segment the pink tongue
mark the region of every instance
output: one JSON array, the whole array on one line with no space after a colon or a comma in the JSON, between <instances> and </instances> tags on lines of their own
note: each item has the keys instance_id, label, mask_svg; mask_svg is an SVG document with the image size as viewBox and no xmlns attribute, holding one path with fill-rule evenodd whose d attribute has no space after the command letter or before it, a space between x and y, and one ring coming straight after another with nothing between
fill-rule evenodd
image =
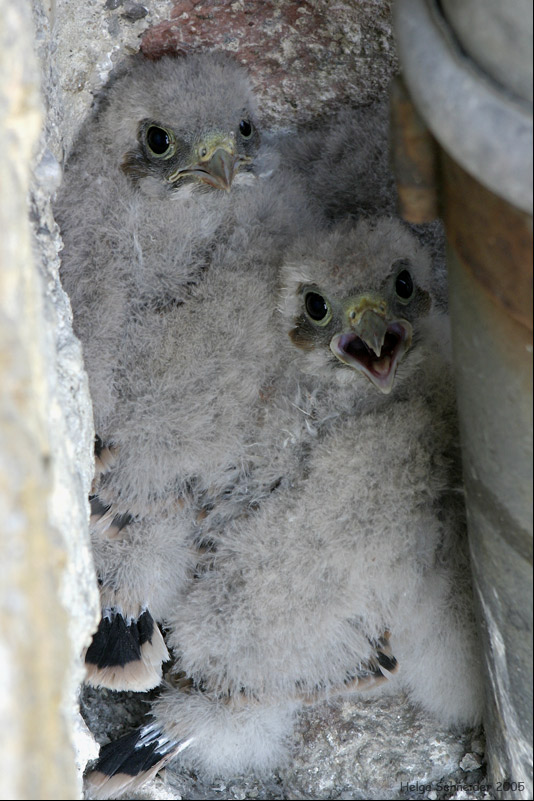
<instances>
[{"instance_id":1,"label":"pink tongue","mask_svg":"<svg viewBox=\"0 0 534 801\"><path fill-rule=\"evenodd\" d=\"M384 356L383 358L373 364L372 368L375 373L379 375L384 375L388 373L390 369L391 364L391 360L389 356Z\"/></svg>"}]
</instances>

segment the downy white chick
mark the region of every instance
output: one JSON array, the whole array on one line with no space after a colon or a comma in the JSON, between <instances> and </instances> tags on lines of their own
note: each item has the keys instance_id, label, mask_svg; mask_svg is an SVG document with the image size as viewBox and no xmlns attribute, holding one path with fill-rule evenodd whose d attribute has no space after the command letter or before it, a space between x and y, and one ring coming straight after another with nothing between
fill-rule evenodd
<instances>
[{"instance_id":1,"label":"downy white chick","mask_svg":"<svg viewBox=\"0 0 534 801\"><path fill-rule=\"evenodd\" d=\"M308 201L330 225L348 219L375 218L379 216L395 214L398 202L395 178L391 168L390 145L390 109L387 97L357 108L343 108L334 115L317 120L294 133L286 133L276 136L276 145L281 169L304 181ZM445 283L441 279L445 266L445 240L442 221L436 220L431 223L408 226L431 255L436 303L446 310L448 301Z\"/></svg>"},{"instance_id":2,"label":"downy white chick","mask_svg":"<svg viewBox=\"0 0 534 801\"><path fill-rule=\"evenodd\" d=\"M309 454L296 485L276 487L258 508L218 529L212 524L201 534L211 542L169 619L169 642L178 658L176 679L153 705L151 723L104 748L88 780L93 797L110 798L136 787L176 756L210 776L272 769L285 758L295 713L304 704L345 693L391 685L404 688L412 700L447 724L473 724L480 719L482 689L476 631L473 615L452 379L448 355L447 319L434 303L434 282L427 253L401 222L384 218L373 223L361 220L355 228L344 225L295 245L284 264L279 323L293 341L293 359L286 367L303 386L314 386L307 412L312 422L331 419Z\"/></svg>"},{"instance_id":3,"label":"downy white chick","mask_svg":"<svg viewBox=\"0 0 534 801\"><path fill-rule=\"evenodd\" d=\"M97 442L92 524L93 551L102 594L103 619L86 656L89 682L117 689L146 689L158 685L167 651L154 620L163 620L192 557L184 539L186 527L182 509L222 493L228 495L246 468L251 428L257 413L255 405L277 353L269 321L273 314L277 270L283 246L307 217L295 179L269 174L269 153L261 147L254 99L246 74L230 57L220 54L201 54L152 62L133 57L106 88L94 115L84 123L69 159L55 208L64 243L61 278L72 304L75 331L82 343L93 404Z\"/></svg>"}]
</instances>

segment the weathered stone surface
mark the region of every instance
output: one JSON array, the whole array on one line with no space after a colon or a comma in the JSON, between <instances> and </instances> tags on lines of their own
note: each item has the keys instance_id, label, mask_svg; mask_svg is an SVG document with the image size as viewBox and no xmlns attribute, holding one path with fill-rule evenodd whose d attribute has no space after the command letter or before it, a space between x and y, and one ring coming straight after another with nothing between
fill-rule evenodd
<instances>
[{"instance_id":1,"label":"weathered stone surface","mask_svg":"<svg viewBox=\"0 0 534 801\"><path fill-rule=\"evenodd\" d=\"M121 16L125 19L132 21L136 21L143 18L147 16L149 10L140 4L134 3L125 3Z\"/></svg>"},{"instance_id":2,"label":"weathered stone surface","mask_svg":"<svg viewBox=\"0 0 534 801\"><path fill-rule=\"evenodd\" d=\"M107 14L94 4L37 0L0 0L0 123L3 145L0 157L0 241L0 514L2 535L0 545L0 615L3 636L0 651L0 734L6 767L0 780L2 798L73 798L81 796L81 773L88 759L96 755L96 746L77 710L78 687L83 675L81 651L88 643L98 615L98 598L88 542L88 492L92 471L92 415L79 344L72 334L70 306L58 280L60 237L51 213L50 199L61 178L60 161L92 99L92 91L104 82L113 52L126 49L106 36ZM141 26L130 24L131 49L135 49ZM125 25L118 32L127 40Z\"/></svg>"},{"instance_id":3,"label":"weathered stone surface","mask_svg":"<svg viewBox=\"0 0 534 801\"><path fill-rule=\"evenodd\" d=\"M183 49L213 48L233 52L252 74L262 99L261 112L264 122L272 126L289 127L338 108L345 103L361 104L375 98L386 89L397 63L390 21L390 0L369 0L357 3L345 0L237 0L233 3L222 0L178 0L171 12L171 19L148 30L142 38L141 49L149 57L157 58L165 53Z\"/></svg>"},{"instance_id":4,"label":"weathered stone surface","mask_svg":"<svg viewBox=\"0 0 534 801\"><path fill-rule=\"evenodd\" d=\"M75 767L75 730L83 727L76 708L77 687L81 677L80 651L89 636L97 606L87 536L87 493L91 456L91 428L87 387L82 368L80 349L70 330L69 307L57 281L58 239L42 184L58 182L57 164L46 156L39 138L43 117L39 70L33 52L34 38L30 3L0 1L0 125L2 129L0 215L0 381L0 514L2 534L0 545L0 613L2 632L0 683L0 729L5 766L0 781L2 798L79 798L81 783ZM40 161L31 183L31 167Z\"/></svg>"},{"instance_id":5,"label":"weathered stone surface","mask_svg":"<svg viewBox=\"0 0 534 801\"><path fill-rule=\"evenodd\" d=\"M46 0L32 0L36 22L36 43L42 65L47 103L46 137L49 149L61 165L74 137L91 105L94 95L105 83L114 64L124 56L139 51L140 38L149 26L157 25L169 16L173 0L148 0L143 5L147 10L147 15L134 21L123 18L124 2L118 3L114 0L96 0L82 3L71 0L56 0L52 4Z\"/></svg>"},{"instance_id":6,"label":"weathered stone surface","mask_svg":"<svg viewBox=\"0 0 534 801\"><path fill-rule=\"evenodd\" d=\"M443 728L435 720L412 707L402 694L376 699L356 697L305 709L298 718L290 762L271 775L260 780L251 775L238 775L211 783L181 768L177 760L141 792L128 795L130 799L153 798L222 799L417 799L494 798L493 793L487 792L481 754L471 752L483 750L484 744L480 730L455 731ZM86 688L83 694L82 711L99 742L103 744L143 722L153 693L138 695Z\"/></svg>"},{"instance_id":7,"label":"weathered stone surface","mask_svg":"<svg viewBox=\"0 0 534 801\"><path fill-rule=\"evenodd\" d=\"M300 720L297 733L298 754L290 770L284 773L284 780L299 793L295 797L334 798L406 798L410 795L406 788L409 784L435 785L445 777L455 776L474 736L472 731L454 731L443 728L435 720L412 707L403 695L379 699L355 699L307 710Z\"/></svg>"},{"instance_id":8,"label":"weathered stone surface","mask_svg":"<svg viewBox=\"0 0 534 801\"><path fill-rule=\"evenodd\" d=\"M54 4L33 0L36 49L41 67L41 90L47 114L33 160L34 169L30 212L34 234L35 268L42 293L42 322L39 335L43 349L43 366L48 395L46 428L50 437L49 475L50 489L45 520L55 533L53 557L59 564L56 590L63 619L51 612L47 625L62 638L64 657L57 653L58 665L63 664L61 680L56 676L55 690L60 706L61 723L67 743L61 743L62 760L52 756L49 763L58 765L58 773L48 797L80 798L82 773L88 760L97 756L97 745L79 715L77 699L79 686L84 673L81 655L98 620L98 596L88 540L88 495L93 469L93 440L92 413L80 345L72 333L70 304L59 282L59 255L61 239L51 211L51 199L61 180L61 163L92 100L93 94L104 83L113 64L112 56L135 50L140 28L137 23L118 23L115 34L110 33L109 20L116 18L102 5L82 4L59 0ZM59 764L71 765L70 788L63 796ZM52 749L61 747L54 733L41 731ZM42 621L41 640L47 636L46 621ZM31 38L32 25L28 19L28 34ZM158 5L168 9L169 2ZM30 797L40 797L37 790Z\"/></svg>"}]
</instances>

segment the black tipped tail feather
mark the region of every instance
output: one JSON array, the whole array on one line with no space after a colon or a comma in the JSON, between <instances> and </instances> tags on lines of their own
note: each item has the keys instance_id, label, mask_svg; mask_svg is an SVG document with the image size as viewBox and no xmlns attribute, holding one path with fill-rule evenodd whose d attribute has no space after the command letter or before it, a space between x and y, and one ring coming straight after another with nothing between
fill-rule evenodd
<instances>
[{"instance_id":1,"label":"black tipped tail feather","mask_svg":"<svg viewBox=\"0 0 534 801\"><path fill-rule=\"evenodd\" d=\"M390 633L387 631L373 643L375 650L373 655L363 667L363 674L365 687L371 688L391 678L396 672L398 668L398 662L392 651L389 643ZM362 676L359 681L362 682Z\"/></svg>"},{"instance_id":2,"label":"black tipped tail feather","mask_svg":"<svg viewBox=\"0 0 534 801\"><path fill-rule=\"evenodd\" d=\"M376 658L378 665L378 669L385 678L388 678L398 670L398 662L391 650L389 643L389 634L386 636L382 637L377 645Z\"/></svg>"},{"instance_id":3,"label":"black tipped tail feather","mask_svg":"<svg viewBox=\"0 0 534 801\"><path fill-rule=\"evenodd\" d=\"M148 611L144 610L138 618L127 619L115 609L105 609L91 644L85 653L86 675L86 682L96 687L105 687L115 690L144 691L160 685L162 675L162 663L170 658L161 633Z\"/></svg>"},{"instance_id":4,"label":"black tipped tail feather","mask_svg":"<svg viewBox=\"0 0 534 801\"><path fill-rule=\"evenodd\" d=\"M98 495L93 495L89 498L91 510L90 524L94 534L110 539L115 539L123 536L124 530L135 518L129 513L118 513L115 507L111 504L102 502Z\"/></svg>"},{"instance_id":5,"label":"black tipped tail feather","mask_svg":"<svg viewBox=\"0 0 534 801\"><path fill-rule=\"evenodd\" d=\"M190 745L193 738L176 741L167 737L157 724L151 723L113 742L101 747L99 757L96 763L86 776L86 787L89 797L96 799L105 799L118 798L126 792L134 791L152 778L176 756Z\"/></svg>"},{"instance_id":6,"label":"black tipped tail feather","mask_svg":"<svg viewBox=\"0 0 534 801\"><path fill-rule=\"evenodd\" d=\"M111 470L117 459L117 448L111 445L105 445L98 435L95 438L94 452L95 460L95 468L91 494L96 494L101 479L104 474Z\"/></svg>"},{"instance_id":7,"label":"black tipped tail feather","mask_svg":"<svg viewBox=\"0 0 534 801\"><path fill-rule=\"evenodd\" d=\"M118 450L115 446L109 444L105 445L101 438L97 434L95 437L94 451L95 461L95 473L99 475L104 473L110 470L116 462Z\"/></svg>"},{"instance_id":8,"label":"black tipped tail feather","mask_svg":"<svg viewBox=\"0 0 534 801\"><path fill-rule=\"evenodd\" d=\"M370 659L364 663L360 664L357 669L349 673L341 686L333 687L318 687L315 692L299 693L298 697L306 704L313 704L326 698L344 694L372 690L391 678L397 672L398 666L397 660L392 652L389 642L390 635L387 631L377 640L372 641L375 650Z\"/></svg>"}]
</instances>

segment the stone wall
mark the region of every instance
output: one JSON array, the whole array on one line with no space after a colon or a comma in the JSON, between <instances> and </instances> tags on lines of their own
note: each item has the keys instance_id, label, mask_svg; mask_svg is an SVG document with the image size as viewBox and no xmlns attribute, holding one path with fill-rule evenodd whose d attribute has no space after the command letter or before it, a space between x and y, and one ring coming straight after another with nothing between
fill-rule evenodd
<instances>
[{"instance_id":1,"label":"stone wall","mask_svg":"<svg viewBox=\"0 0 534 801\"><path fill-rule=\"evenodd\" d=\"M78 712L78 688L84 673L80 656L98 619L98 598L88 539L88 495L93 469L92 413L80 347L72 332L70 304L60 285L58 275L61 240L51 212L51 199L60 182L63 159L92 101L93 92L102 86L113 64L111 55L138 50L138 35L152 22L159 22L170 9L171 2L159 2L144 22L136 23L125 17L114 24L103 3L80 3L75 0L0 0L0 129L3 145L0 155L0 457L0 616L2 636L0 643L0 739L7 766L0 779L1 798L81 798L81 775L86 762L99 751Z\"/></svg>"}]
</instances>

